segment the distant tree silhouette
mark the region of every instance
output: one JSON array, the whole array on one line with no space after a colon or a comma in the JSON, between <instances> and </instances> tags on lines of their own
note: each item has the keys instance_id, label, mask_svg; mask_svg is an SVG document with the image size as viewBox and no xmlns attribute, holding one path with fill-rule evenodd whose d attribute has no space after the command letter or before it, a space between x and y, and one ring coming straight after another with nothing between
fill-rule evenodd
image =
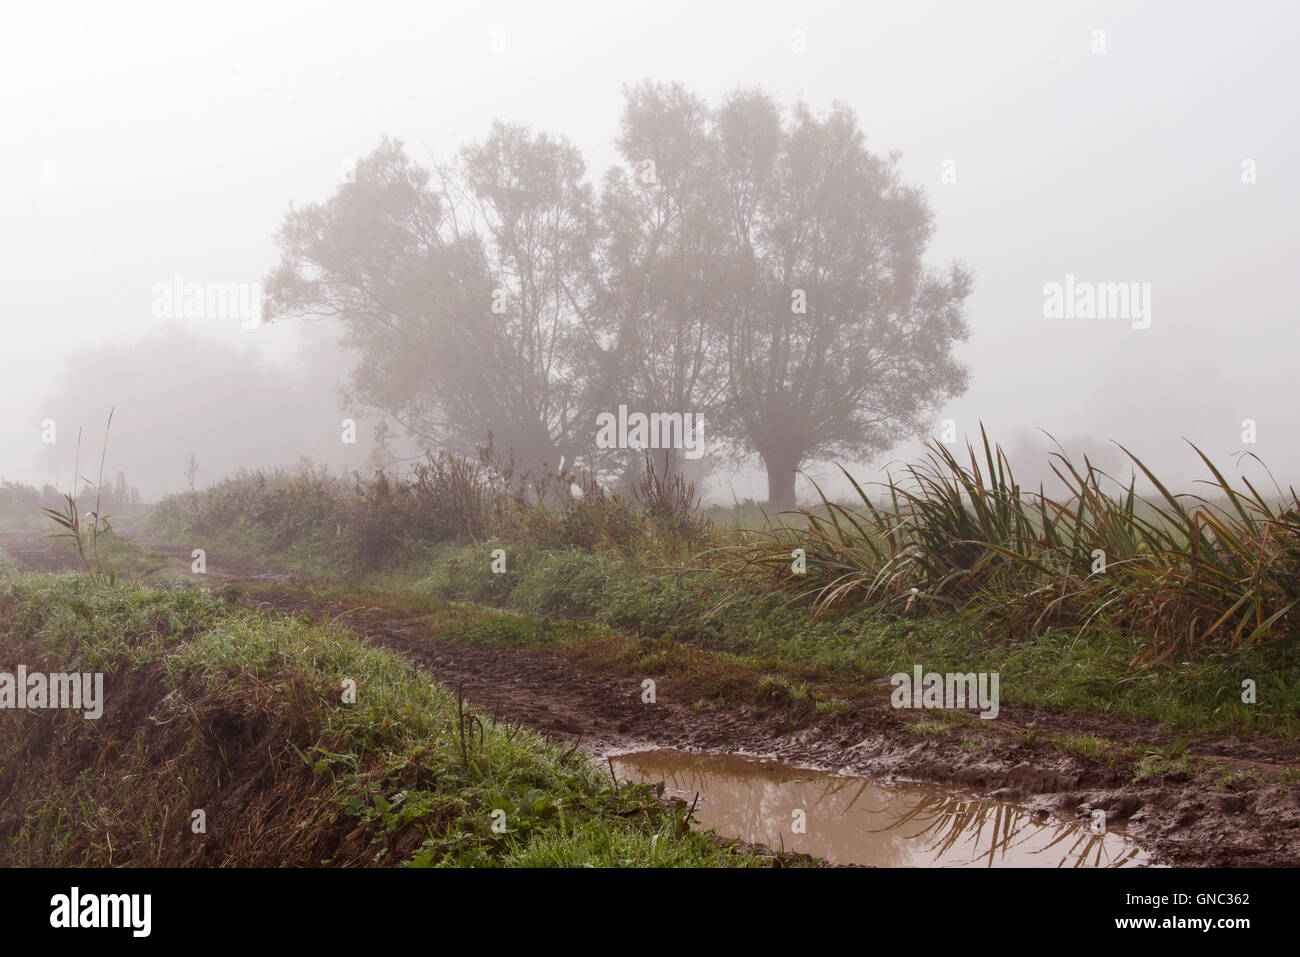
<instances>
[{"instance_id":1,"label":"distant tree silhouette","mask_svg":"<svg viewBox=\"0 0 1300 957\"><path fill-rule=\"evenodd\" d=\"M967 334L962 309L972 281L963 267L927 272L922 260L934 227L922 193L901 183L895 155L883 160L868 151L852 110L841 104L819 117L801 103L785 111L761 90L738 90L714 109L678 85L643 83L629 88L617 144L621 162L606 173L596 196L577 148L562 139L497 122L483 143L465 147L455 163L429 170L410 161L399 142L386 140L327 201L289 212L280 231L281 262L267 282L269 315L338 316L361 357L354 383L358 395L416 436L469 451L490 431L528 467L634 468L643 455L595 448L595 416L623 404L647 412L695 412L735 454L759 456L767 471L771 502L793 503L796 469L833 456L866 457L920 431L938 404L965 389L966 375L950 351ZM661 452L669 472L681 467L680 452Z\"/></svg>"}]
</instances>

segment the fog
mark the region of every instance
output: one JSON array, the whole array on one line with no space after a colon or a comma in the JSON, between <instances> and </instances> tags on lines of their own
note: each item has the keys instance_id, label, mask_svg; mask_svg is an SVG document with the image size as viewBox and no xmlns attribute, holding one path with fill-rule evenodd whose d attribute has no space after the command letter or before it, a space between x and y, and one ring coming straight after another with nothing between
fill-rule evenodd
<instances>
[{"instance_id":1,"label":"fog","mask_svg":"<svg viewBox=\"0 0 1300 957\"><path fill-rule=\"evenodd\" d=\"M1120 442L1177 487L1206 476L1188 439L1235 474L1238 452L1257 454L1284 484L1298 479L1294 265L1300 258L1300 133L1295 122L1297 8L1294 4L762 3L558 4L250 3L233 0L211 4L43 4L0 12L0 478L68 486L79 428L83 463L97 459L104 421L115 407L106 472L122 471L150 499L184 488L191 454L202 485L241 467L293 466L304 456L337 469L370 467L415 453L409 441L380 450L373 432L383 419L347 392L356 354L340 344L338 326L289 318L266 322L160 315L158 287L182 282L262 284L282 260L275 236L290 209L327 201L386 135L402 141L412 159L430 166L485 138L496 118L568 138L583 154L592 185L614 164L625 85L646 80L680 84L712 105L737 88L760 87L785 107L801 100L819 114L840 100L852 108L874 154L897 152L900 180L924 190L935 224L926 265L966 264L974 279L963 310L970 337L955 347L970 386L931 415L935 437L950 419L959 443L984 429L1009 449L1027 484L1048 479L1049 436L1126 475ZM1047 285L1136 283L1130 318L1049 317ZM767 487L759 460L711 459L710 499L764 498ZM921 439L904 435L888 450L848 466L868 479L921 451ZM804 463L810 475L846 489L831 460ZM340 440L345 419L358 423L356 444ZM57 423L57 442L43 442L45 421Z\"/></svg>"}]
</instances>

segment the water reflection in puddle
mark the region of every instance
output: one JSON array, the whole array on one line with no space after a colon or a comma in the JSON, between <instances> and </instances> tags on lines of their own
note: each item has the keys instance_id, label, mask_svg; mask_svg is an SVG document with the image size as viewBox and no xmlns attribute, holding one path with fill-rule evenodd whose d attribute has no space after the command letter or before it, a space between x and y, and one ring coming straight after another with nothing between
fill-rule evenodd
<instances>
[{"instance_id":1,"label":"water reflection in puddle","mask_svg":"<svg viewBox=\"0 0 1300 957\"><path fill-rule=\"evenodd\" d=\"M834 862L887 866L997 867L1119 867L1146 864L1148 856L1120 833L1095 834L1084 826L1036 815L1025 809L921 784L885 784L730 755L655 751L617 756L612 762L620 779L665 783L665 794L691 802L699 795L694 818L723 836L814 855ZM803 810L805 833L796 832L797 810Z\"/></svg>"}]
</instances>

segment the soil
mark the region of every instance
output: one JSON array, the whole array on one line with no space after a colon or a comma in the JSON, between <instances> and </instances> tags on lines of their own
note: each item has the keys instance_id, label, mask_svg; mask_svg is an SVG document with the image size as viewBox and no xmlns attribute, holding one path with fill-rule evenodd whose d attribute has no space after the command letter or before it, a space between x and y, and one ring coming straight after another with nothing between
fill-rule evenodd
<instances>
[{"instance_id":1,"label":"soil","mask_svg":"<svg viewBox=\"0 0 1300 957\"><path fill-rule=\"evenodd\" d=\"M77 555L70 545L50 538L45 534L33 531L0 531L0 547L22 567L38 572L53 572L77 570L81 567Z\"/></svg>"},{"instance_id":2,"label":"soil","mask_svg":"<svg viewBox=\"0 0 1300 957\"><path fill-rule=\"evenodd\" d=\"M472 707L504 722L519 723L600 757L632 751L667 748L742 753L855 776L914 780L954 786L1066 819L1087 819L1100 808L1159 863L1177 866L1300 866L1300 788L1244 782L1232 791L1204 775L1185 781L1171 775L1134 783L1130 772L1087 762L1057 750L1046 740L1055 735L1091 735L1163 748L1176 738L1154 725L1072 713L1050 713L1003 705L996 723L970 717L968 726L940 736L919 737L901 728L893 712L859 699L849 713L793 715L787 706L695 710L689 696L675 696L672 678L656 676L656 703L641 703L643 675L618 676L578 667L569 661L530 649L509 650L472 647L426 636L405 619L366 608L341 620L362 638L400 653L424 667L449 690L461 689ZM1229 768L1255 769L1270 777L1300 765L1297 750L1225 737L1191 737L1186 753L1211 758ZM0 545L22 564L42 571L76 567L75 556L60 555L37 533L0 533ZM210 584L238 584L240 580L287 581L291 578L236 559L207 554ZM295 593L272 602L283 611L334 617L345 609ZM191 559L187 550L150 545L188 573ZM889 696L887 685L878 691L882 702Z\"/></svg>"}]
</instances>

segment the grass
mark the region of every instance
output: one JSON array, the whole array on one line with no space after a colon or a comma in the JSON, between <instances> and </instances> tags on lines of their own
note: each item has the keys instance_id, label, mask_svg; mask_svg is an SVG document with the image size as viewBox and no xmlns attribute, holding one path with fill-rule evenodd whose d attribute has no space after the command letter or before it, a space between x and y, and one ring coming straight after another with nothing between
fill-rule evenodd
<instances>
[{"instance_id":1,"label":"grass","mask_svg":"<svg viewBox=\"0 0 1300 957\"><path fill-rule=\"evenodd\" d=\"M1051 742L1061 753L1073 756L1094 764L1113 764L1122 750L1113 742L1091 735L1062 735L1052 737Z\"/></svg>"},{"instance_id":2,"label":"grass","mask_svg":"<svg viewBox=\"0 0 1300 957\"><path fill-rule=\"evenodd\" d=\"M432 453L405 472L337 475L306 462L295 469L241 472L206 489L168 497L152 511L148 531L153 536L193 547L220 546L248 557L274 560L281 567L323 578L346 580L407 565L437 544L496 541L542 546L575 544L610 549L629 556L650 547L662 553L680 552L712 535L713 525L699 513L694 487L680 478L660 476L648 454L643 478L625 493L609 491L588 475L516 473L512 459L495 451L490 442L471 459Z\"/></svg>"},{"instance_id":3,"label":"grass","mask_svg":"<svg viewBox=\"0 0 1300 957\"><path fill-rule=\"evenodd\" d=\"M1186 781L1195 777L1211 763L1205 759L1186 754L1174 757L1158 754L1149 754L1141 759L1133 775L1133 781L1140 782L1154 779L1166 782Z\"/></svg>"},{"instance_id":4,"label":"grass","mask_svg":"<svg viewBox=\"0 0 1300 957\"><path fill-rule=\"evenodd\" d=\"M999 671L1004 704L1155 720L1190 729L1292 734L1300 729L1300 681L1290 657L1258 645L1229 648L1184 661L1132 663L1145 649L1141 637L1097 627L1083 638L1069 630L1048 628L1024 637L1008 637L996 622L971 622L956 612L915 620L885 618L867 609L843 609L819 615L788 601L789 595L742 586L729 588L706 576L692 576L574 550L518 551L510 574L491 575L484 552L468 547L442 551L416 590L435 599L467 601L506 607L533 619L571 618L593 622L621 635L678 641L759 664L772 662L779 673L796 682L812 679L849 691L919 663L934 671ZM1248 676L1263 690L1254 705L1241 702L1240 681ZM526 626L509 640L530 644Z\"/></svg>"},{"instance_id":5,"label":"grass","mask_svg":"<svg viewBox=\"0 0 1300 957\"><path fill-rule=\"evenodd\" d=\"M601 866L753 866L763 861L685 827L683 809L662 803L649 785L614 787L599 769L527 732L473 714L462 723L458 699L391 652L359 644L344 628L291 616L240 609L203 589L168 591L94 580L84 575L17 575L0 582L0 651L7 662L57 670L104 671L106 708L97 723L72 712L18 713L0 745L0 825L10 837L0 855L8 865L203 864ZM196 836L189 827L192 808L206 809L208 833ZM344 702L343 688L355 682L355 703Z\"/></svg>"},{"instance_id":6,"label":"grass","mask_svg":"<svg viewBox=\"0 0 1300 957\"><path fill-rule=\"evenodd\" d=\"M921 738L944 738L950 733L950 723L934 716L923 716L910 723L907 728L908 733Z\"/></svg>"},{"instance_id":7,"label":"grass","mask_svg":"<svg viewBox=\"0 0 1300 957\"><path fill-rule=\"evenodd\" d=\"M168 563L165 557L138 544L130 539L110 531L99 536L96 543L95 565L116 578L139 579L155 577L167 567Z\"/></svg>"},{"instance_id":8,"label":"grass","mask_svg":"<svg viewBox=\"0 0 1300 957\"><path fill-rule=\"evenodd\" d=\"M1280 644L1293 651L1300 622L1300 498L1293 489L1269 499L1244 477L1238 488L1198 449L1209 474L1208 495L1174 494L1131 452L1130 462L1159 493L1150 499L1136 495L1136 479L1125 487L1084 460L1080 466L1058 452L1051 467L1070 491L1060 500L1021 489L1002 450L983 436L982 454L970 446L966 463L940 443L931 444L929 456L871 494L845 471L858 497L850 506L823 498L819 507L795 511L797 519L718 550L716 558L726 576L748 575L774 588L795 590L821 610L847 605L870 607L883 614L915 616L958 610L999 621L1007 633L1027 634L1052 624L1084 634L1095 624L1122 629L1144 640L1137 660L1158 660L1205 649L1235 649L1255 643ZM794 574L790 557L796 548L804 551L807 571Z\"/></svg>"},{"instance_id":9,"label":"grass","mask_svg":"<svg viewBox=\"0 0 1300 957\"><path fill-rule=\"evenodd\" d=\"M678 581L669 573L612 565L584 591L570 564L547 552L520 559L514 571L502 577L483 570L474 547L445 552L428 579L435 584L418 591L337 585L245 585L249 600L327 603L342 610L364 605L419 625L428 639L558 654L598 673L669 675L702 707L810 703L818 713L853 712L879 696L878 679L920 664L935 671L999 671L1002 704L1062 712L1079 711L1128 720L1150 718L1173 730L1254 734L1286 741L1300 732L1300 709L1294 676L1268 671L1253 648L1201 665L1148 666L1136 678L1127 665L1138 645L1121 635L1098 635L1086 643L1055 631L1027 639L992 640L985 629L963 629L958 618L890 623L865 613L813 620L806 609L784 607L779 614L763 615L770 594L717 607L707 580ZM558 581L572 582L571 607L602 609L593 617L564 618L534 585L548 567ZM1242 703L1236 688L1238 674L1257 674L1259 687L1268 689L1252 706ZM478 590L490 576L501 610L489 610ZM617 596L640 596L627 599L647 616L638 621L627 618ZM517 602L508 587L512 580L524 589ZM665 605L643 601L647 592ZM671 631L653 625L673 623Z\"/></svg>"},{"instance_id":10,"label":"grass","mask_svg":"<svg viewBox=\"0 0 1300 957\"><path fill-rule=\"evenodd\" d=\"M1149 501L1092 467L1057 454L1053 467L1072 492L1056 499L1021 490L1002 451L985 439L963 462L943 446L877 493L857 484L854 503L823 502L776 518L750 503L710 511L711 521L686 521L691 498L684 489L627 502L588 483L581 500L529 502L503 485L500 468L456 469L445 463L422 478L342 482L312 470L239 476L204 492L171 498L155 515L157 527L186 545L202 532L247 556L326 580L508 610L533 621L584 621L606 629L561 641L571 652L584 641L593 664L605 653L620 668L668 669L676 644L701 649L743 673L704 700L752 695L752 672L810 686L823 713L897 670L998 671L1005 704L1163 722L1173 729L1295 738L1300 721L1300 502L1293 491L1270 500L1248 482L1234 486L1211 461L1206 495L1172 494L1135 456L1130 459L1158 492ZM524 646L557 641L557 629L492 622L465 630L464 640L478 640L477 627ZM463 517L442 509L435 521L419 515L441 497L465 504ZM791 551L806 552L806 574L792 572ZM1256 703L1241 701L1246 680L1257 686ZM506 573L491 570L497 549L506 554Z\"/></svg>"},{"instance_id":11,"label":"grass","mask_svg":"<svg viewBox=\"0 0 1300 957\"><path fill-rule=\"evenodd\" d=\"M1188 753L1188 735L1242 736L1292 755L1300 732L1300 500L1233 487L1210 461L1210 496L1172 495L1133 457L1159 494L1150 500L1058 455L1057 470L1072 492L1058 501L1020 490L1001 451L988 443L965 464L943 448L878 494L855 485L857 500L801 509L770 525L750 503L701 518L685 485L652 482L630 501L586 483L582 498L534 501L512 488L495 465L435 460L412 478L339 479L310 469L240 475L207 490L171 498L150 517L152 532L189 547L221 548L322 582L244 583L220 596L119 584L120 579L158 576L162 558L108 533L97 536L102 575L14 576L0 554L0 643L12 660L94 663L115 677L112 698L125 703L96 724L62 715L29 717L0 754L0 830L17 836L0 855L19 863L257 863L450 865L751 866L765 861L688 830L682 808L663 805L648 787L612 787L603 772L525 732L473 715L400 657L357 643L343 626L373 618L418 638L560 656L594 675L652 675L665 691L702 713L746 707L781 716L791 730L813 723L910 735L917 747L950 736L970 753L1052 749L1120 780L1178 782L1207 776L1229 791L1259 786L1265 775ZM1156 723L1157 748L1088 734L1053 734L1054 721L982 722L966 714L893 712L880 680L920 664L928 671L999 672L1002 706ZM218 824L205 841L187 837L186 815L202 805ZM343 679L356 681L356 703L340 702ZM794 548L807 554L807 574L792 573ZM253 611L263 601L298 615ZM53 742L73 752L51 761Z\"/></svg>"}]
</instances>

